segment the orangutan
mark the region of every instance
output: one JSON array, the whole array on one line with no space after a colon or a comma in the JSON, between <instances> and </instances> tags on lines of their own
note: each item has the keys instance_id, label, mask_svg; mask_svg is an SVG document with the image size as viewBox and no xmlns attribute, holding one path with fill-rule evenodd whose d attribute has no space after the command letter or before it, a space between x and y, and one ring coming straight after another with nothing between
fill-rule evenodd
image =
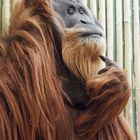
<instances>
[{"instance_id":1,"label":"orangutan","mask_svg":"<svg viewBox=\"0 0 140 140\"><path fill-rule=\"evenodd\" d=\"M15 9L11 16L11 24L9 28L9 33L0 39L0 139L3 140L134 140L133 135L124 119L120 114L126 105L130 96L130 89L126 75L116 64L106 57L104 55L105 45L102 30L102 28L95 18L93 19L90 17L88 22L81 19L70 27L63 16L57 11L57 3L50 2L50 0L20 0L17 4ZM73 13L73 7L80 4L80 0L70 0L65 3L71 3L71 7L67 10L69 14ZM105 62L106 66L105 68L101 67L103 62ZM78 11L83 13L83 9Z\"/></svg>"}]
</instances>

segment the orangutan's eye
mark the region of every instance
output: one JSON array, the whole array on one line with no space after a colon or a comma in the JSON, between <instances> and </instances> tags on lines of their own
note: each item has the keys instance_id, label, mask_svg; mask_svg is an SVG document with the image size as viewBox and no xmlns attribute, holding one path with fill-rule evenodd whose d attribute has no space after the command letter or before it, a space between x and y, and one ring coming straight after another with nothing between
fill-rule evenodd
<instances>
[{"instance_id":1,"label":"orangutan's eye","mask_svg":"<svg viewBox=\"0 0 140 140\"><path fill-rule=\"evenodd\" d=\"M75 12L75 8L72 6L68 8L67 13L71 15L73 15Z\"/></svg>"},{"instance_id":2,"label":"orangutan's eye","mask_svg":"<svg viewBox=\"0 0 140 140\"><path fill-rule=\"evenodd\" d=\"M83 8L81 8L83 7L79 8L79 12L80 14L84 14L85 12Z\"/></svg>"}]
</instances>

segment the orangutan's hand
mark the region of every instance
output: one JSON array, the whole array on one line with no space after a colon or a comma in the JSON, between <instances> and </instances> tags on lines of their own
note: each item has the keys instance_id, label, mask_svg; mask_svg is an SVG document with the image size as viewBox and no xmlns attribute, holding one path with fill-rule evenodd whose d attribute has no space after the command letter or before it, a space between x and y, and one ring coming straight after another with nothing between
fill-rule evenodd
<instances>
[{"instance_id":1,"label":"orangutan's hand","mask_svg":"<svg viewBox=\"0 0 140 140\"><path fill-rule=\"evenodd\" d=\"M107 125L116 118L117 118L122 111L125 107L127 103L130 96L130 88L127 79L127 77L124 71L116 65L116 64L106 57L100 56L103 61L105 62L106 66L105 68L100 71L99 72L95 77L88 80L86 84L87 84L87 88L90 98L89 96L89 101L86 107L87 112L85 113L86 115L81 116L79 120L80 120L82 125L88 125L85 127L89 130L83 130L86 131L95 130L94 133L95 135L97 131ZM93 124L92 126L89 124Z\"/></svg>"},{"instance_id":2,"label":"orangutan's hand","mask_svg":"<svg viewBox=\"0 0 140 140\"><path fill-rule=\"evenodd\" d=\"M100 58L101 58L104 63L105 61L106 67L99 71L98 74L101 74L107 71L112 67L115 67L119 69L118 65L107 57L101 55Z\"/></svg>"}]
</instances>

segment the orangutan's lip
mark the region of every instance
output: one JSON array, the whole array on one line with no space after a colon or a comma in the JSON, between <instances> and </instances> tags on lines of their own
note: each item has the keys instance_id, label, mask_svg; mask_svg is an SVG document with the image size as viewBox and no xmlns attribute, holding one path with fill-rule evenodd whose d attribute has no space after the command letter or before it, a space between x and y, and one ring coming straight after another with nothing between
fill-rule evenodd
<instances>
[{"instance_id":1,"label":"orangutan's lip","mask_svg":"<svg viewBox=\"0 0 140 140\"><path fill-rule=\"evenodd\" d=\"M103 35L100 31L100 33L98 32L85 32L81 34L81 38L82 37L86 38L84 37L90 37L90 36L99 38L104 36Z\"/></svg>"}]
</instances>

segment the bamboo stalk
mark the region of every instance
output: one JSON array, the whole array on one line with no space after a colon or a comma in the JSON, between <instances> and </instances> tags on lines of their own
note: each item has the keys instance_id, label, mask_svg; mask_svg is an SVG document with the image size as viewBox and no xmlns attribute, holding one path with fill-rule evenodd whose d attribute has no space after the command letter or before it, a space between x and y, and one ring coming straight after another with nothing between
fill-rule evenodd
<instances>
[{"instance_id":1,"label":"bamboo stalk","mask_svg":"<svg viewBox=\"0 0 140 140\"><path fill-rule=\"evenodd\" d=\"M99 20L104 30L104 35L106 38L106 15L105 4L105 0L99 0Z\"/></svg>"},{"instance_id":2,"label":"bamboo stalk","mask_svg":"<svg viewBox=\"0 0 140 140\"><path fill-rule=\"evenodd\" d=\"M93 14L93 16L94 14L97 19L97 0L90 0L90 9Z\"/></svg>"},{"instance_id":3,"label":"bamboo stalk","mask_svg":"<svg viewBox=\"0 0 140 140\"><path fill-rule=\"evenodd\" d=\"M128 79L130 83L130 84L132 88L132 66L131 68L132 64L132 35L131 28L130 17L131 13L130 6L130 0L124 0L124 41L125 45L124 49L125 49L124 55L124 59L125 65L124 64L125 70L126 70L128 75ZM127 106L126 111L126 117L127 119L131 125L131 127L133 123L132 110L132 95Z\"/></svg>"},{"instance_id":4,"label":"bamboo stalk","mask_svg":"<svg viewBox=\"0 0 140 140\"><path fill-rule=\"evenodd\" d=\"M122 9L122 0L117 0L116 3L116 36L117 34L116 39L116 48L117 51L116 54L117 52L116 57L117 62L122 69L123 67L123 32L122 17L122 12L123 14Z\"/></svg>"},{"instance_id":5,"label":"bamboo stalk","mask_svg":"<svg viewBox=\"0 0 140 140\"><path fill-rule=\"evenodd\" d=\"M99 17L99 21L103 28L104 32L104 38L106 38L106 7L105 0L99 0L99 7L98 11L99 9L98 13ZM105 52L106 54L106 49ZM106 55L105 53L104 55Z\"/></svg>"},{"instance_id":6,"label":"bamboo stalk","mask_svg":"<svg viewBox=\"0 0 140 140\"><path fill-rule=\"evenodd\" d=\"M113 32L114 34L113 21L113 0L107 0L107 54L109 57L109 58L113 59L114 57L113 51L114 53L113 49L114 51L114 46L113 39L114 35Z\"/></svg>"},{"instance_id":7,"label":"bamboo stalk","mask_svg":"<svg viewBox=\"0 0 140 140\"><path fill-rule=\"evenodd\" d=\"M2 11L2 33L4 34L8 32L9 23L10 11L10 0L3 0Z\"/></svg>"},{"instance_id":8,"label":"bamboo stalk","mask_svg":"<svg viewBox=\"0 0 140 140\"><path fill-rule=\"evenodd\" d=\"M139 2L138 0L134 0L133 2L134 14L134 73L135 77L133 78L135 78L134 82L135 88L136 104L136 105L137 113L136 111L137 117L137 139L139 140L140 138L140 29L139 14Z\"/></svg>"}]
</instances>

